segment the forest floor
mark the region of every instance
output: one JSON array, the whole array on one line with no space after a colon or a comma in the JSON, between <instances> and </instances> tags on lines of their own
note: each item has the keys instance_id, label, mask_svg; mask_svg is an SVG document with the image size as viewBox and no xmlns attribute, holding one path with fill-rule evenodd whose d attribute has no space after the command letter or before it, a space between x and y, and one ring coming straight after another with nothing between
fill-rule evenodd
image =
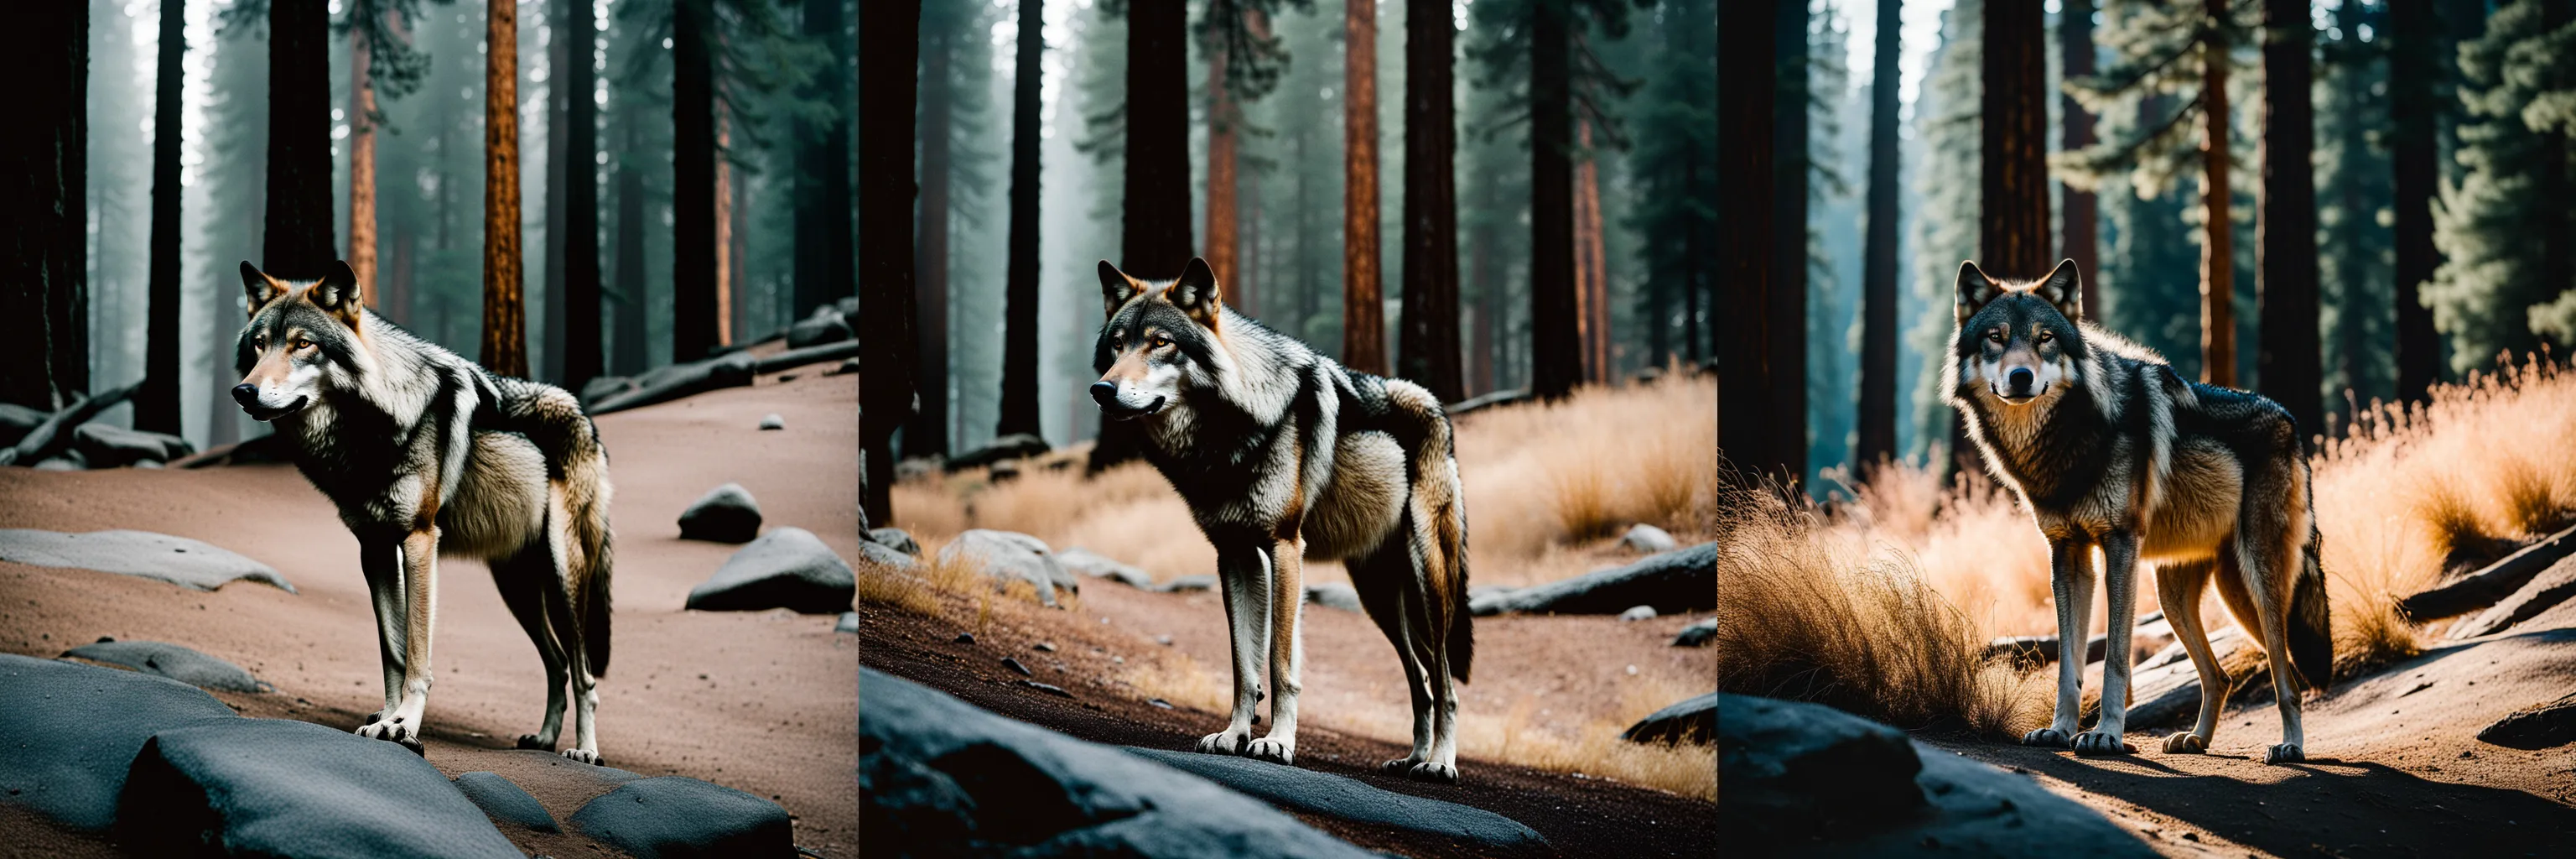
<instances>
[{"instance_id":1,"label":"forest floor","mask_svg":"<svg viewBox=\"0 0 2576 859\"><path fill-rule=\"evenodd\" d=\"M739 482L758 498L767 525L805 527L845 557L856 557L856 376L821 376L819 366L733 388L598 418L615 488L614 657L599 690L598 728L604 764L649 776L682 774L777 800L795 817L795 843L826 857L857 856L855 640L832 632L835 616L683 611L687 591L707 578L737 547L678 539L676 517L693 500L720 483ZM245 581L205 593L142 578L0 562L0 651L49 659L101 636L178 643L236 663L277 689L267 694L215 693L247 716L292 718L348 730L383 703L372 613L351 537L331 505L289 465L247 465L188 470L50 472L0 467L0 527L74 531L138 528L202 540L272 565L301 595ZM556 760L510 749L514 738L534 729L545 704L543 667L477 562L443 560L434 655L436 683L425 733L427 759L445 773L494 770L528 787L562 821L596 792L549 790L533 772ZM576 835L518 845L554 856L615 854ZM30 841L97 855L116 855L112 846L36 831ZM0 814L0 843L21 842L14 834L43 824ZM785 431L761 432L755 426L769 412L784 416Z\"/></svg>"}]
</instances>

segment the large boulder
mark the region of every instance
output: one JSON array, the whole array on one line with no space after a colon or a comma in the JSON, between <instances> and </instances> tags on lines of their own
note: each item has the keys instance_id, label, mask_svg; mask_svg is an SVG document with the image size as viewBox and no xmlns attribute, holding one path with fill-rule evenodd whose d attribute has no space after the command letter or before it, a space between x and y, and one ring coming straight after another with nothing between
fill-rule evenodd
<instances>
[{"instance_id":1,"label":"large boulder","mask_svg":"<svg viewBox=\"0 0 2576 859\"><path fill-rule=\"evenodd\" d=\"M464 795L496 823L504 823L539 832L557 832L561 830L545 807L524 789L506 778L491 772L468 772L456 776L452 781Z\"/></svg>"},{"instance_id":2,"label":"large boulder","mask_svg":"<svg viewBox=\"0 0 2576 859\"><path fill-rule=\"evenodd\" d=\"M2448 635L2455 639L2472 638L2504 631L2576 596L2576 557L2561 559L2508 596L2474 617L2455 624Z\"/></svg>"},{"instance_id":3,"label":"large boulder","mask_svg":"<svg viewBox=\"0 0 2576 859\"><path fill-rule=\"evenodd\" d=\"M1623 740L1641 743L1707 743L1715 741L1718 731L1718 694L1713 692L1674 703L1647 716L1620 734Z\"/></svg>"},{"instance_id":4,"label":"large boulder","mask_svg":"<svg viewBox=\"0 0 2576 859\"><path fill-rule=\"evenodd\" d=\"M66 651L64 656L121 666L143 673L166 677L194 686L227 691L257 693L273 691L273 687L257 680L247 671L230 662L181 645L161 642L103 640Z\"/></svg>"},{"instance_id":5,"label":"large boulder","mask_svg":"<svg viewBox=\"0 0 2576 859\"><path fill-rule=\"evenodd\" d=\"M295 588L270 566L201 541L152 532L121 530L69 533L31 529L0 529L0 560L40 566L73 567L155 579L208 592L237 579L263 582L294 594Z\"/></svg>"},{"instance_id":6,"label":"large boulder","mask_svg":"<svg viewBox=\"0 0 2576 859\"><path fill-rule=\"evenodd\" d=\"M726 483L709 491L687 507L678 519L681 538L729 543L746 543L757 537L763 520L758 504L752 495L738 483Z\"/></svg>"},{"instance_id":7,"label":"large boulder","mask_svg":"<svg viewBox=\"0 0 2576 859\"><path fill-rule=\"evenodd\" d=\"M1916 740L1913 745L1922 768L1914 780L1930 804L1911 816L1885 815L1902 825L1885 828L1864 826L1813 852L1820 855L1861 856L1927 855L1937 848L1941 855L1996 857L2003 859L2058 859L2075 856L2115 859L2153 859L2160 854L2132 832L2079 803L2053 793L2027 775L2013 773Z\"/></svg>"},{"instance_id":8,"label":"large boulder","mask_svg":"<svg viewBox=\"0 0 2576 859\"><path fill-rule=\"evenodd\" d=\"M1080 547L1074 547L1055 553L1058 562L1068 569L1085 576L1108 579L1141 589L1153 589L1153 576L1140 569L1106 557Z\"/></svg>"},{"instance_id":9,"label":"large boulder","mask_svg":"<svg viewBox=\"0 0 2576 859\"><path fill-rule=\"evenodd\" d=\"M1121 856L1155 859L1190 857L1370 857L1369 853L1322 834L1280 811L1201 778L1122 751L995 715L942 693L862 666L860 670L860 853L869 856Z\"/></svg>"},{"instance_id":10,"label":"large boulder","mask_svg":"<svg viewBox=\"0 0 2576 859\"><path fill-rule=\"evenodd\" d=\"M776 527L733 554L709 580L692 589L684 607L694 610L721 611L756 611L782 607L809 614L836 614L851 610L855 594L856 577L851 567L813 534L799 527Z\"/></svg>"},{"instance_id":11,"label":"large boulder","mask_svg":"<svg viewBox=\"0 0 2576 859\"><path fill-rule=\"evenodd\" d=\"M1633 563L1545 584L1470 598L1471 613L1480 616L1509 612L1571 614L1618 614L1637 605L1650 605L1663 614L1714 610L1716 601L1715 542L1643 558Z\"/></svg>"},{"instance_id":12,"label":"large boulder","mask_svg":"<svg viewBox=\"0 0 2576 859\"><path fill-rule=\"evenodd\" d=\"M427 761L398 745L299 720L237 718L201 721L157 732L135 755L119 801L118 839L137 855L230 855L315 859L424 856L517 859L524 856L463 793Z\"/></svg>"},{"instance_id":13,"label":"large boulder","mask_svg":"<svg viewBox=\"0 0 2576 859\"><path fill-rule=\"evenodd\" d=\"M1719 806L1719 829L1749 844L1793 843L1827 835L1847 826L1883 825L1923 807L1926 798L1915 780L1923 765L1904 732L1823 705L1721 693L1718 704L1725 716L1717 722L1720 782L1725 786L1725 802Z\"/></svg>"},{"instance_id":14,"label":"large boulder","mask_svg":"<svg viewBox=\"0 0 2576 859\"><path fill-rule=\"evenodd\" d=\"M571 824L581 832L641 859L720 859L727 857L775 857L789 859L797 856L789 813L775 802L734 789L683 776L661 776L630 781L590 801L570 817Z\"/></svg>"},{"instance_id":15,"label":"large boulder","mask_svg":"<svg viewBox=\"0 0 2576 859\"><path fill-rule=\"evenodd\" d=\"M1347 777L1236 756L1128 747L1127 752L1197 776L1289 811L1438 836L1469 847L1475 855L1486 856L1520 853L1554 854L1546 838L1515 820L1488 810L1383 790Z\"/></svg>"},{"instance_id":16,"label":"large boulder","mask_svg":"<svg viewBox=\"0 0 2576 859\"><path fill-rule=\"evenodd\" d=\"M23 806L78 830L103 831L115 822L118 797L136 752L155 732L207 720L237 720L231 708L196 687L165 678L95 666L0 653L0 720L0 802Z\"/></svg>"},{"instance_id":17,"label":"large boulder","mask_svg":"<svg viewBox=\"0 0 2576 859\"><path fill-rule=\"evenodd\" d=\"M1055 591L1078 592L1078 585L1072 574L1057 560L1044 542L1027 534L986 529L970 529L960 534L939 552L938 561L944 564L960 562L968 558L976 559L985 575L994 580L997 588L1012 581L1027 581L1032 585L1041 603L1050 607L1058 607Z\"/></svg>"},{"instance_id":18,"label":"large boulder","mask_svg":"<svg viewBox=\"0 0 2576 859\"><path fill-rule=\"evenodd\" d=\"M115 468L146 462L165 463L194 453L194 447L180 437L161 433L137 431L104 424L91 423L80 426L73 434L74 449L79 450L90 468Z\"/></svg>"}]
</instances>

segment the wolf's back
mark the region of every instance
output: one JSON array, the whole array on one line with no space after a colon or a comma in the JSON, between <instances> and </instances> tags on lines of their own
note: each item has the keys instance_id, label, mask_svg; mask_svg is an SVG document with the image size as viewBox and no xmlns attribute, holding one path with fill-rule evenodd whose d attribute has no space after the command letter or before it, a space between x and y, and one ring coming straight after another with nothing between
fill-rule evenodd
<instances>
[{"instance_id":1,"label":"wolf's back","mask_svg":"<svg viewBox=\"0 0 2576 859\"><path fill-rule=\"evenodd\" d=\"M607 475L607 460L594 423L582 412L578 399L562 388L530 381L495 376L492 381L500 395L495 405L500 417L499 429L523 434L544 453L550 479L561 489L572 542L566 557L569 593L581 625L587 666L593 676L604 677L610 654L610 594L612 534L606 512L612 491Z\"/></svg>"}]
</instances>

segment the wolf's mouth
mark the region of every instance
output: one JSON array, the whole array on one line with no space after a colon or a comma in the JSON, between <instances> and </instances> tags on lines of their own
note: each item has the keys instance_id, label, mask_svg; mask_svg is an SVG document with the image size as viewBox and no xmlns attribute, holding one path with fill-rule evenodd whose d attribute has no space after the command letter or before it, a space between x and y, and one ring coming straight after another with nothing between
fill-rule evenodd
<instances>
[{"instance_id":1,"label":"wolf's mouth","mask_svg":"<svg viewBox=\"0 0 2576 859\"><path fill-rule=\"evenodd\" d=\"M1104 415L1116 420L1129 420L1155 414L1162 410L1167 402L1167 397L1158 394L1150 405L1142 407L1128 407L1122 402L1112 399L1101 404Z\"/></svg>"},{"instance_id":2,"label":"wolf's mouth","mask_svg":"<svg viewBox=\"0 0 2576 859\"><path fill-rule=\"evenodd\" d=\"M280 408L270 408L254 403L245 403L243 407L246 413L255 420L267 422L296 413L304 408L309 402L309 396L300 395L291 405Z\"/></svg>"}]
</instances>

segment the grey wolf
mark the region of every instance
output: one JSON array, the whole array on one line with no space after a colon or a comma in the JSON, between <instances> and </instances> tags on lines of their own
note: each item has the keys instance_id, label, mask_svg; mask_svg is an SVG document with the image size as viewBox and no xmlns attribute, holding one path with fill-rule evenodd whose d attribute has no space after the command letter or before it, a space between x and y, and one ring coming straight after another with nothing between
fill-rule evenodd
<instances>
[{"instance_id":1,"label":"grey wolf","mask_svg":"<svg viewBox=\"0 0 2576 859\"><path fill-rule=\"evenodd\" d=\"M360 543L359 564L375 606L386 707L367 717L355 733L420 748L419 737L432 680L430 647L435 616L439 554L485 560L503 599L542 655L549 683L547 708L539 732L519 738L520 748L555 749L569 688L576 713L574 741L564 757L597 764L596 684L609 662L611 541L607 463L594 426L572 395L557 387L497 375L445 349L415 337L366 309L353 271L339 262L319 281L278 280L243 262L249 319L238 337L236 363L244 378L231 392L250 417L272 423L300 472L338 507L339 517Z\"/></svg>"},{"instance_id":2,"label":"grey wolf","mask_svg":"<svg viewBox=\"0 0 2576 859\"><path fill-rule=\"evenodd\" d=\"M2068 260L2037 282L2000 281L1963 262L1956 285L1956 327L1947 364L1948 393L1993 476L2020 496L2050 547L2060 641L2080 641L2087 635L2094 582L2093 551L2100 549L2109 611L2109 638L2098 722L2093 730L2077 733L2082 662L2061 659L2053 724L2024 735L2022 743L2092 754L2124 754L2137 564L2154 566L2160 603L2199 674L2203 695L2195 729L2166 738L2166 754L2196 754L2209 748L2229 684L2209 644L2198 606L2212 581L2234 617L2267 651L2283 737L2265 753L2268 764L2303 760L2300 684L2320 688L2331 679L2332 640L2304 437L2281 405L2252 393L2183 380L2162 357L2084 320L2077 266Z\"/></svg>"},{"instance_id":3,"label":"grey wolf","mask_svg":"<svg viewBox=\"0 0 2576 859\"><path fill-rule=\"evenodd\" d=\"M1343 560L1364 607L1393 645L1406 671L1413 713L1412 753L1382 766L1421 781L1456 781L1454 681L1467 682L1472 654L1471 618L1467 608L1466 526L1451 427L1437 399L1417 384L1353 371L1223 305L1219 285L1205 261L1193 258L1176 281L1147 283L1130 277L1105 260L1098 265L1107 311L1095 345L1095 369L1102 374L1090 391L1107 418L1139 423L1145 454L1186 501L1199 528L1216 548L1231 641L1234 693L1229 726L1200 740L1198 749L1293 764L1302 655L1298 626L1303 602L1301 571L1304 560ZM1265 737L1250 738L1265 656L1269 667L1271 728Z\"/></svg>"}]
</instances>

